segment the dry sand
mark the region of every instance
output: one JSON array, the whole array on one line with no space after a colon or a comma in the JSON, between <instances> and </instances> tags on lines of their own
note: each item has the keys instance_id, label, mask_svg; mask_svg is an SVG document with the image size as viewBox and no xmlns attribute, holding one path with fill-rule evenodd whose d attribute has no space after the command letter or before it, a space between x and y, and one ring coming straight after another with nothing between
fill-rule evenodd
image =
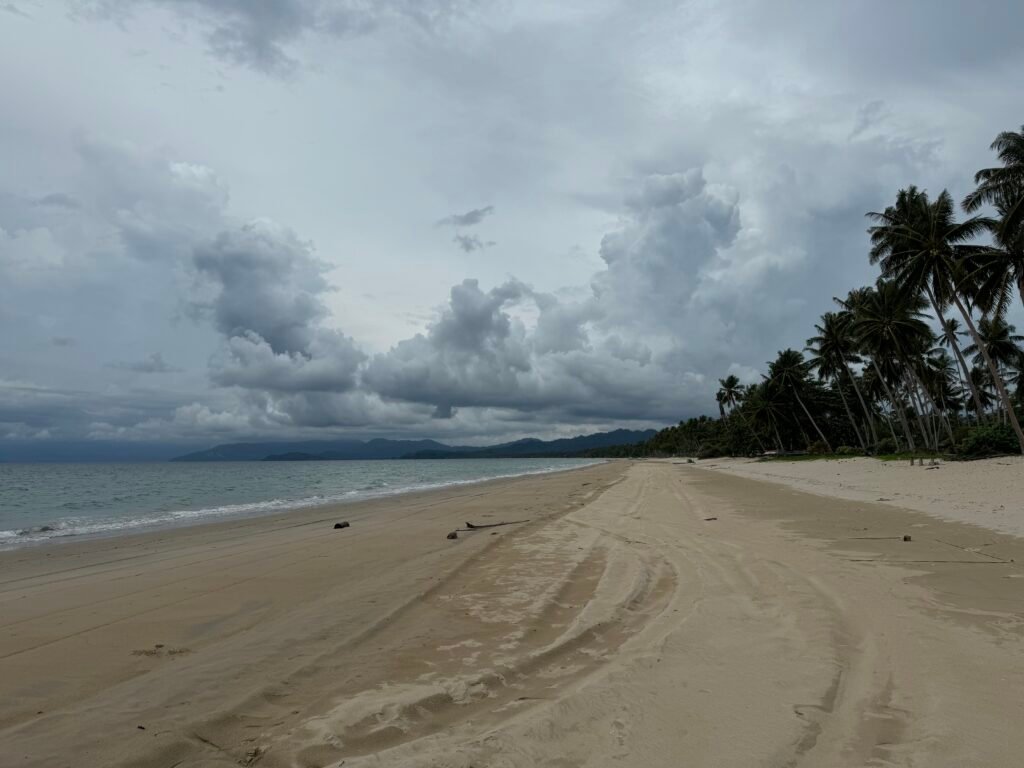
<instances>
[{"instance_id":1,"label":"dry sand","mask_svg":"<svg viewBox=\"0 0 1024 768\"><path fill-rule=\"evenodd\" d=\"M1024 538L1024 457L1014 456L967 462L944 462L910 465L909 461L881 461L863 457L833 460L795 461L761 461L745 459L723 459L703 461L699 465L744 477L782 483L799 490L844 499L877 502L928 513L952 521L970 523Z\"/></svg>"},{"instance_id":2,"label":"dry sand","mask_svg":"<svg viewBox=\"0 0 1024 768\"><path fill-rule=\"evenodd\" d=\"M1019 766L1024 764L1024 540L879 504L824 498L775 485L670 462L613 463L557 475L525 478L275 518L7 553L0 557L0 765L23 766L450 766L823 766ZM531 523L444 539L459 522L523 518ZM339 515L354 522L351 530L329 530Z\"/></svg>"}]
</instances>

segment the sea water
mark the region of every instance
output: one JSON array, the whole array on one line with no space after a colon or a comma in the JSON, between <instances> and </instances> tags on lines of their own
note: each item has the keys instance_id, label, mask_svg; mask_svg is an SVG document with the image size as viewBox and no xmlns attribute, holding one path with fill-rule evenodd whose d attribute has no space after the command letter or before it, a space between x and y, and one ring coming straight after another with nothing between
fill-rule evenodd
<instances>
[{"instance_id":1,"label":"sea water","mask_svg":"<svg viewBox=\"0 0 1024 768\"><path fill-rule=\"evenodd\" d=\"M594 464L594 459L489 459L188 463L87 464L0 464L0 550L62 537L109 535L136 530L263 514L515 476L557 471Z\"/></svg>"}]
</instances>

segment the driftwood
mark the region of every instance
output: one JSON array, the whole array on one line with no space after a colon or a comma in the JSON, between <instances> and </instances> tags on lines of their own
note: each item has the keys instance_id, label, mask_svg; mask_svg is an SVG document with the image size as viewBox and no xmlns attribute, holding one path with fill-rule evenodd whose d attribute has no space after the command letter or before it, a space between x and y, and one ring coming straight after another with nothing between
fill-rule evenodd
<instances>
[{"instance_id":1,"label":"driftwood","mask_svg":"<svg viewBox=\"0 0 1024 768\"><path fill-rule=\"evenodd\" d=\"M529 522L528 518L523 520L502 522L490 524L474 524L470 522L465 523L466 527L452 531L447 535L447 539L452 540L458 539L458 532L471 532L503 526ZM496 535L498 532L492 532L492 535Z\"/></svg>"},{"instance_id":2,"label":"driftwood","mask_svg":"<svg viewBox=\"0 0 1024 768\"><path fill-rule=\"evenodd\" d=\"M484 529L508 525L524 523L529 522L528 518L523 520L502 522L491 524L474 524L470 522L466 522L466 530L475 530Z\"/></svg>"}]
</instances>

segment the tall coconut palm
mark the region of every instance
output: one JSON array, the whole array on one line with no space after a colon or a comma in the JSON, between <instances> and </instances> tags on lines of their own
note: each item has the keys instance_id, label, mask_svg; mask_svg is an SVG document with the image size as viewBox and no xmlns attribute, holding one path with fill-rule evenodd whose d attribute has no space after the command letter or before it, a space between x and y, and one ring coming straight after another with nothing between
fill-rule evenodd
<instances>
[{"instance_id":1,"label":"tall coconut palm","mask_svg":"<svg viewBox=\"0 0 1024 768\"><path fill-rule=\"evenodd\" d=\"M1024 227L1024 125L1020 132L1008 131L1000 133L989 147L997 152L1002 166L979 170L975 175L976 189L966 196L962 204L968 212L976 211L986 204L1002 204L1004 208L1000 229L1008 234Z\"/></svg>"},{"instance_id":2,"label":"tall coconut palm","mask_svg":"<svg viewBox=\"0 0 1024 768\"><path fill-rule=\"evenodd\" d=\"M870 255L871 263L881 262L884 276L896 279L904 289L914 292L920 291L926 295L946 336L946 341L965 372L968 368L955 335L949 333L943 309L949 304L958 284L963 283L968 272L952 258L945 254L948 247L961 244L985 228L984 219L973 219L958 226L953 220L952 199L945 190L933 206L926 193L912 185L899 191L896 202L881 213L871 212L866 215L878 224L870 229L872 244ZM972 386L972 394L977 409L980 399ZM934 210L940 203L943 210Z\"/></svg>"},{"instance_id":3,"label":"tall coconut palm","mask_svg":"<svg viewBox=\"0 0 1024 768\"><path fill-rule=\"evenodd\" d=\"M1004 318L997 316L992 318L984 317L979 321L979 333L984 349L988 356L996 365L1002 376L1005 368L1013 368L1022 352L1021 345L1024 341L1024 336L1017 334L1015 326L1007 322ZM983 357L979 345L973 344L965 349L965 353L973 355L973 362L979 366L983 364Z\"/></svg>"},{"instance_id":4,"label":"tall coconut palm","mask_svg":"<svg viewBox=\"0 0 1024 768\"><path fill-rule=\"evenodd\" d=\"M732 413L738 413L741 420L751 433L763 453L765 448L756 431L749 423L742 411L737 408L744 398L744 388L737 376L730 374L724 378L719 380L720 388L717 393L720 409L724 405Z\"/></svg>"},{"instance_id":5,"label":"tall coconut palm","mask_svg":"<svg viewBox=\"0 0 1024 768\"><path fill-rule=\"evenodd\" d=\"M984 224L991 234L993 242L991 247L970 255L967 259L968 272L977 285L976 294L979 308L987 314L1003 314L1011 304L1014 287L1020 299L1024 304L1024 224L1011 229L1006 223L1011 207L1010 201L999 199L995 204L999 216L995 218L984 218Z\"/></svg>"},{"instance_id":6,"label":"tall coconut palm","mask_svg":"<svg viewBox=\"0 0 1024 768\"><path fill-rule=\"evenodd\" d=\"M970 374L970 369L962 352L957 345L957 340L964 334L960 329L960 322L955 318L945 318L942 324L942 333L939 337L939 343L944 346L950 347L956 356L956 374L961 391L966 395L970 390L967 382ZM976 407L981 403L975 402Z\"/></svg>"},{"instance_id":7,"label":"tall coconut palm","mask_svg":"<svg viewBox=\"0 0 1024 768\"><path fill-rule=\"evenodd\" d=\"M950 407L958 412L961 405L960 401L964 388L958 367L951 356L941 349L936 349L926 357L924 379L933 397L945 414ZM960 383L959 389L955 386Z\"/></svg>"},{"instance_id":8,"label":"tall coconut palm","mask_svg":"<svg viewBox=\"0 0 1024 768\"><path fill-rule=\"evenodd\" d=\"M871 403L888 403L893 416L897 415L897 403L893 401L891 390L882 378L879 366L875 364L873 359L869 358L871 365L864 372L863 377L864 393ZM902 451L900 441L893 424L893 418L879 408L879 412L883 422L888 428L897 452ZM904 430L904 435L907 436L907 427L905 419L900 418L901 426ZM908 442L908 446L912 447L912 443Z\"/></svg>"},{"instance_id":9,"label":"tall coconut palm","mask_svg":"<svg viewBox=\"0 0 1024 768\"><path fill-rule=\"evenodd\" d=\"M776 446L780 452L785 449L778 428L779 421L784 416L784 409L779 397L779 389L775 387L769 387L766 381L751 386L747 390L744 405L749 411L754 422L770 432L775 438Z\"/></svg>"},{"instance_id":10,"label":"tall coconut palm","mask_svg":"<svg viewBox=\"0 0 1024 768\"><path fill-rule=\"evenodd\" d=\"M912 433L899 399L889 390L889 379L904 381L903 387L910 396L911 390L909 379L916 374L908 359L931 340L931 331L923 320L923 303L920 297L902 291L893 281L879 280L874 289L862 295L856 302L852 330L856 341L870 352L873 365L880 382L886 389L887 399L895 406L911 450L915 449ZM915 408L922 437L927 434L921 413Z\"/></svg>"},{"instance_id":11,"label":"tall coconut palm","mask_svg":"<svg viewBox=\"0 0 1024 768\"><path fill-rule=\"evenodd\" d=\"M862 449L867 449L867 443L860 430L850 408L843 390L842 374L846 373L856 388L856 383L848 365L855 357L852 351L852 342L841 317L835 312L826 312L821 319L821 323L815 325L818 335L808 339L806 349L811 355L809 362L810 369L816 371L820 381L828 380L834 382L854 432Z\"/></svg>"},{"instance_id":12,"label":"tall coconut palm","mask_svg":"<svg viewBox=\"0 0 1024 768\"><path fill-rule=\"evenodd\" d=\"M869 230L873 245L871 253L872 262L881 262L883 274L894 279L902 290L927 296L942 323L941 309L952 302L959 310L974 342L978 345L1019 442L1020 450L1024 454L1024 434L1013 410L1011 401L997 369L982 345L975 322L960 293L966 278L962 260L984 249L966 244L986 228L980 216L957 223L952 198L945 189L932 203L925 192L911 187L900 191L896 205L881 213L873 212L867 215L878 224Z\"/></svg>"},{"instance_id":13,"label":"tall coconut palm","mask_svg":"<svg viewBox=\"0 0 1024 768\"><path fill-rule=\"evenodd\" d=\"M992 387L991 376L987 368L975 366L971 368L970 377L979 392L983 409L988 409L998 402L997 398Z\"/></svg>"},{"instance_id":14,"label":"tall coconut palm","mask_svg":"<svg viewBox=\"0 0 1024 768\"><path fill-rule=\"evenodd\" d=\"M800 393L805 391L808 385L809 367L801 353L792 349L787 349L779 352L775 361L769 363L769 373L768 380L784 391L792 394L821 440L826 446L830 454L833 452L831 445L822 431L801 397Z\"/></svg>"},{"instance_id":15,"label":"tall coconut palm","mask_svg":"<svg viewBox=\"0 0 1024 768\"><path fill-rule=\"evenodd\" d=\"M743 388L737 376L731 374L719 380L720 389L717 391L721 394L723 403L731 410L735 408L741 401L743 396Z\"/></svg>"}]
</instances>

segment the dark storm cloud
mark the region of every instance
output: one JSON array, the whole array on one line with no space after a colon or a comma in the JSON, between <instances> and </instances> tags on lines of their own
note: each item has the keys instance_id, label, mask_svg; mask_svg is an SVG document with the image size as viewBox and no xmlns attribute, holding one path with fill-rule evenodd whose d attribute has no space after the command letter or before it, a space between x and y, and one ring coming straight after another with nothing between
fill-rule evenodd
<instances>
[{"instance_id":1,"label":"dark storm cloud","mask_svg":"<svg viewBox=\"0 0 1024 768\"><path fill-rule=\"evenodd\" d=\"M130 362L119 361L110 363L108 367L137 373L154 374L172 373L181 372L182 369L168 364L164 359L161 353L157 352L151 354L144 359Z\"/></svg>"},{"instance_id":2,"label":"dark storm cloud","mask_svg":"<svg viewBox=\"0 0 1024 768\"><path fill-rule=\"evenodd\" d=\"M441 219L436 222L436 226L443 226L466 227L475 226L494 213L494 206L489 205L482 208L474 209L462 214L452 214Z\"/></svg>"},{"instance_id":3,"label":"dark storm cloud","mask_svg":"<svg viewBox=\"0 0 1024 768\"><path fill-rule=\"evenodd\" d=\"M309 244L302 241L290 230L267 222L255 221L236 229L222 232L210 241L196 246L193 259L196 268L215 293L207 302L195 301L197 307L211 312L218 331L229 337L254 332L267 342L275 353L306 350L314 333L313 325L329 314L319 296L329 288L323 274L327 266L315 258Z\"/></svg>"},{"instance_id":4,"label":"dark storm cloud","mask_svg":"<svg viewBox=\"0 0 1024 768\"><path fill-rule=\"evenodd\" d=\"M354 387L356 370L365 357L348 336L319 324L329 314L321 298L330 288L324 276L328 265L315 257L311 245L300 240L291 230L261 220L222 233L195 248L193 261L200 278L200 292L207 291L208 297L192 301L199 312L209 314L225 340L225 346L215 360L212 378L221 385L272 391L344 391Z\"/></svg>"}]
</instances>

